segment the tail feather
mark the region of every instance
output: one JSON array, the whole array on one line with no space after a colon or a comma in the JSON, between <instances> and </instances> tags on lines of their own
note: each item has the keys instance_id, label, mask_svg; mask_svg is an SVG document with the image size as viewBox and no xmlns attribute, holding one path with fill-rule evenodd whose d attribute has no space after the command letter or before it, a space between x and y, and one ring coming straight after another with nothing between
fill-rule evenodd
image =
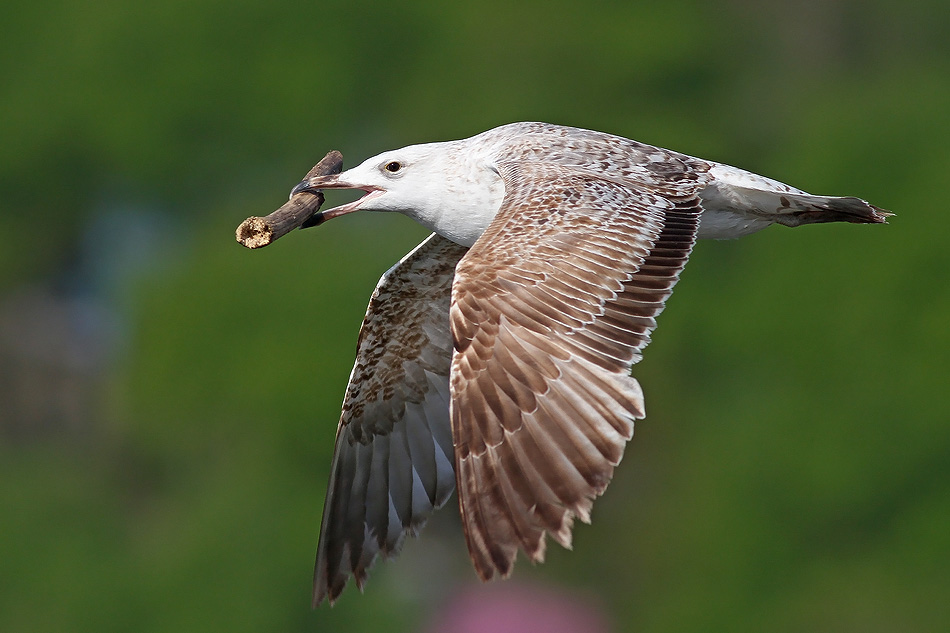
<instances>
[{"instance_id":1,"label":"tail feather","mask_svg":"<svg viewBox=\"0 0 950 633\"><path fill-rule=\"evenodd\" d=\"M719 239L739 237L759 230L773 223L794 226L813 223L840 222L882 224L893 214L856 197L838 197L814 195L780 182L738 168L715 163L710 170L711 181L701 194L704 208L699 237Z\"/></svg>"},{"instance_id":2,"label":"tail feather","mask_svg":"<svg viewBox=\"0 0 950 633\"><path fill-rule=\"evenodd\" d=\"M887 223L887 218L893 214L862 199L854 197L831 197L806 194L768 192L769 196L779 205L775 210L775 221L788 226L796 226L813 223L834 222L867 223Z\"/></svg>"}]
</instances>

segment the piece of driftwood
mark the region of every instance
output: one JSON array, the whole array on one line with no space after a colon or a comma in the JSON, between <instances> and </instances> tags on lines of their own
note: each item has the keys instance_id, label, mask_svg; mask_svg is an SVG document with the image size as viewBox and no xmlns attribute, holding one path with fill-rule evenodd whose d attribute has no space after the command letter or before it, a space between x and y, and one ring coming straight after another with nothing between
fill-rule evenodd
<instances>
[{"instance_id":1,"label":"piece of driftwood","mask_svg":"<svg viewBox=\"0 0 950 633\"><path fill-rule=\"evenodd\" d=\"M266 246L296 228L317 224L320 222L309 222L318 211L324 200L322 192L311 193L302 192L292 196L284 205L266 217L249 217L236 228L236 240L245 247L254 249ZM339 173L342 171L343 157L339 151L332 150L309 171L305 178Z\"/></svg>"}]
</instances>

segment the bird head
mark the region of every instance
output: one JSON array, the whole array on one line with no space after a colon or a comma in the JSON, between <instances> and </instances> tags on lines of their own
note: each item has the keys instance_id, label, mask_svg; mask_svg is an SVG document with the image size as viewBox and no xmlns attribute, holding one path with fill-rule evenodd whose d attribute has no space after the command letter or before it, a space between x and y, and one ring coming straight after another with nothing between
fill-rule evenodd
<instances>
[{"instance_id":1,"label":"bird head","mask_svg":"<svg viewBox=\"0 0 950 633\"><path fill-rule=\"evenodd\" d=\"M335 207L322 212L324 220L360 210L406 212L427 206L434 180L439 176L437 157L439 151L435 144L417 145L386 152L368 159L359 165L342 173L310 177L297 184L291 192L291 196L303 192L313 192L326 189L353 189L365 191L365 195L353 202Z\"/></svg>"},{"instance_id":2,"label":"bird head","mask_svg":"<svg viewBox=\"0 0 950 633\"><path fill-rule=\"evenodd\" d=\"M459 243L470 245L486 227L500 205L504 190L499 175L484 160L473 160L471 154L460 150L459 140L410 146L381 153L342 173L307 178L293 188L291 195L328 189L354 189L366 192L358 200L317 213L306 225L312 226L342 215L361 210L403 213L429 228Z\"/></svg>"}]
</instances>

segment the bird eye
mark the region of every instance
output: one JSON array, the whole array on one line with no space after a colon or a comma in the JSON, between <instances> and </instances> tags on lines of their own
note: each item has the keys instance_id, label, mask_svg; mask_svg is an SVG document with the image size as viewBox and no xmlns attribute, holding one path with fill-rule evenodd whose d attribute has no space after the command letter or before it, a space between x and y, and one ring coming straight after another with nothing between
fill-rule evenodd
<instances>
[{"instance_id":1,"label":"bird eye","mask_svg":"<svg viewBox=\"0 0 950 633\"><path fill-rule=\"evenodd\" d=\"M403 167L398 161L393 161L386 164L385 167L386 170L393 173L397 172Z\"/></svg>"}]
</instances>

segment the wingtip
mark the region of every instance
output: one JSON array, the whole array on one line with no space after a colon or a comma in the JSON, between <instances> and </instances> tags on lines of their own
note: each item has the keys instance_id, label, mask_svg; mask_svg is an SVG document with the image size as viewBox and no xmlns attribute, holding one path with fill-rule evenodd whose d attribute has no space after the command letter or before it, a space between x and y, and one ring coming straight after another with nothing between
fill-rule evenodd
<instances>
[{"instance_id":1,"label":"wingtip","mask_svg":"<svg viewBox=\"0 0 950 633\"><path fill-rule=\"evenodd\" d=\"M327 595L325 591L321 591L315 588L312 596L311 609L315 610L327 599ZM331 599L328 601L331 608L335 600Z\"/></svg>"},{"instance_id":2,"label":"wingtip","mask_svg":"<svg viewBox=\"0 0 950 633\"><path fill-rule=\"evenodd\" d=\"M339 578L334 579L328 572L324 560L318 560L317 564L315 568L314 577L312 599L311 605L312 609L318 608L322 603L326 602L332 607L348 583L349 577L348 575L343 576L342 580Z\"/></svg>"},{"instance_id":3,"label":"wingtip","mask_svg":"<svg viewBox=\"0 0 950 633\"><path fill-rule=\"evenodd\" d=\"M325 602L332 608L340 596L345 584L335 588L321 585L314 587L313 595L311 604L311 608L315 610Z\"/></svg>"}]
</instances>

